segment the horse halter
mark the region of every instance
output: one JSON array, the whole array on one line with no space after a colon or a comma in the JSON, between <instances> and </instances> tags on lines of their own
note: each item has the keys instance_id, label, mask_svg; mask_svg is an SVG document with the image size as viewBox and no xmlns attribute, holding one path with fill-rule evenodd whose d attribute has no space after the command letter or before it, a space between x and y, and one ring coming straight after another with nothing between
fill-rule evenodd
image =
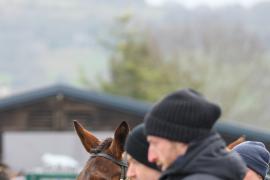
<instances>
[{"instance_id":1,"label":"horse halter","mask_svg":"<svg viewBox=\"0 0 270 180\"><path fill-rule=\"evenodd\" d=\"M112 156L105 153L99 152L101 153L95 153L91 154L91 157L102 157L112 161L114 163L118 165L119 167L120 165L121 171L120 180L127 180L128 178L126 177L126 173L128 166L127 162L125 161L127 160L117 160Z\"/></svg>"}]
</instances>

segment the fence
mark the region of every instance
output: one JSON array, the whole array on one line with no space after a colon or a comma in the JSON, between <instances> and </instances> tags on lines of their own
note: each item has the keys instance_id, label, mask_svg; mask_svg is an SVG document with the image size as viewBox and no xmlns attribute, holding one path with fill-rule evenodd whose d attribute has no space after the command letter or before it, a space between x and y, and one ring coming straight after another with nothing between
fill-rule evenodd
<instances>
[{"instance_id":1,"label":"fence","mask_svg":"<svg viewBox=\"0 0 270 180\"><path fill-rule=\"evenodd\" d=\"M58 173L52 174L44 174L34 173L32 174L27 174L26 176L26 180L75 180L77 176L77 174L62 174Z\"/></svg>"}]
</instances>

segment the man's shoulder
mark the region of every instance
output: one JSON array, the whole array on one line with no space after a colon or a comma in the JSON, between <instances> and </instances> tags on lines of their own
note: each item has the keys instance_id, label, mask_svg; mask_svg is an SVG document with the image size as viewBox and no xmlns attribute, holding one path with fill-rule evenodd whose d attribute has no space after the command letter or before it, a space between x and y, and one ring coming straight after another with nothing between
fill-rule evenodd
<instances>
[{"instance_id":1,"label":"man's shoulder","mask_svg":"<svg viewBox=\"0 0 270 180\"><path fill-rule=\"evenodd\" d=\"M219 178L210 174L203 174L197 173L199 174L194 174L187 176L184 178L182 179L185 180L199 180L197 179L202 180L223 180Z\"/></svg>"},{"instance_id":2,"label":"man's shoulder","mask_svg":"<svg viewBox=\"0 0 270 180\"><path fill-rule=\"evenodd\" d=\"M188 175L184 177L176 177L178 176L164 178L162 179L161 177L161 180L222 180L221 178L214 176L210 174L207 174L200 173L196 174Z\"/></svg>"}]
</instances>

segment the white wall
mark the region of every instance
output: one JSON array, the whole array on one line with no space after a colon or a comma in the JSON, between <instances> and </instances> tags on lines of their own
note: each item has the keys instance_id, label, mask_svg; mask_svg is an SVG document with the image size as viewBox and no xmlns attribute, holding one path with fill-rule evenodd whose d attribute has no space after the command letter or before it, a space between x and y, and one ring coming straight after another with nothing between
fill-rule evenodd
<instances>
[{"instance_id":1,"label":"white wall","mask_svg":"<svg viewBox=\"0 0 270 180\"><path fill-rule=\"evenodd\" d=\"M57 154L67 155L74 158L79 162L82 167L87 160L89 155L85 150L75 132L3 132L3 161L13 168L17 170L29 171L36 167L40 167L42 164L41 157L44 153L48 153ZM113 132L93 132L96 136L102 139L113 136Z\"/></svg>"}]
</instances>

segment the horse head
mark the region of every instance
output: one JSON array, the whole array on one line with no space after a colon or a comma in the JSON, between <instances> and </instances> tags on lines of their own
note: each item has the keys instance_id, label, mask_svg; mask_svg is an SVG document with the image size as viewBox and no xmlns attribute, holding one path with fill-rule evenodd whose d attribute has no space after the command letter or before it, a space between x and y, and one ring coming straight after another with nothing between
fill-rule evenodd
<instances>
[{"instance_id":1,"label":"horse head","mask_svg":"<svg viewBox=\"0 0 270 180\"><path fill-rule=\"evenodd\" d=\"M101 141L89 131L84 128L78 121L74 121L74 126L77 133L86 151L91 155L89 159L77 178L77 180L115 180L124 179L125 173L125 169L127 166L122 159L122 155L124 151L124 144L127 136L129 132L129 127L126 122L122 122L116 129L114 133L114 138L108 138L103 141Z\"/></svg>"}]
</instances>

